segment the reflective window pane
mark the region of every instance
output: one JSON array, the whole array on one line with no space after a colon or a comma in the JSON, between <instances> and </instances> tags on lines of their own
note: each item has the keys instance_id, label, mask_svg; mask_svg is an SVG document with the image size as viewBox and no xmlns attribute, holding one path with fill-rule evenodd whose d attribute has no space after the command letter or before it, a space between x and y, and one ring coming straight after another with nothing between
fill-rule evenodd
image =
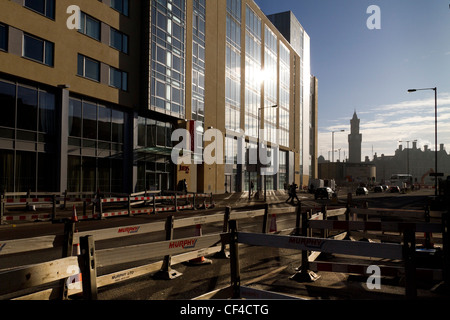
<instances>
[{"instance_id":1,"label":"reflective window pane","mask_svg":"<svg viewBox=\"0 0 450 320\"><path fill-rule=\"evenodd\" d=\"M38 100L37 90L25 87L19 86L18 91L17 114L26 115L17 118L17 128L34 131L36 131L37 125L37 110Z\"/></svg>"},{"instance_id":2,"label":"reflective window pane","mask_svg":"<svg viewBox=\"0 0 450 320\"><path fill-rule=\"evenodd\" d=\"M96 139L97 137L97 109L95 104L87 103L88 102L83 102L83 137L85 138L92 139Z\"/></svg>"},{"instance_id":3,"label":"reflective window pane","mask_svg":"<svg viewBox=\"0 0 450 320\"><path fill-rule=\"evenodd\" d=\"M80 137L81 137L81 131L82 125L81 127L82 112L81 101L72 99L70 99L69 102L69 127L68 125L69 132L69 136Z\"/></svg>"},{"instance_id":4,"label":"reflective window pane","mask_svg":"<svg viewBox=\"0 0 450 320\"><path fill-rule=\"evenodd\" d=\"M41 40L30 36L28 35L24 35L24 48L23 53L25 57L38 61L42 62L44 58L44 41Z\"/></svg>"},{"instance_id":5,"label":"reflective window pane","mask_svg":"<svg viewBox=\"0 0 450 320\"><path fill-rule=\"evenodd\" d=\"M8 127L13 128L15 127L15 111L16 85L0 81L0 110L1 114L0 121L0 126Z\"/></svg>"}]
</instances>

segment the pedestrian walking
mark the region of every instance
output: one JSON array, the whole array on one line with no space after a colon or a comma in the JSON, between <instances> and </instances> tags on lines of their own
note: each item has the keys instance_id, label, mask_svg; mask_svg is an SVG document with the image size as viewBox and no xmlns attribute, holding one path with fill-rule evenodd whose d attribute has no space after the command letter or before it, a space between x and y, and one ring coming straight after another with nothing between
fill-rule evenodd
<instances>
[{"instance_id":1,"label":"pedestrian walking","mask_svg":"<svg viewBox=\"0 0 450 320\"><path fill-rule=\"evenodd\" d=\"M297 202L300 202L299 197L298 199L296 190L298 186L297 185L294 181L289 187L289 198L285 201L288 202L290 201L292 203L294 202L294 198L297 199Z\"/></svg>"}]
</instances>

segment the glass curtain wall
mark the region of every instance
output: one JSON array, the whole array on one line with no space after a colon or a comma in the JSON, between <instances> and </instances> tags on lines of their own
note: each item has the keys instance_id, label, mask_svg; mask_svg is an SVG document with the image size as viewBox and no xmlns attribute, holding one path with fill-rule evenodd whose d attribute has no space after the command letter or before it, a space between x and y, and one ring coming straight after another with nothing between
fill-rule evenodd
<instances>
[{"instance_id":1,"label":"glass curtain wall","mask_svg":"<svg viewBox=\"0 0 450 320\"><path fill-rule=\"evenodd\" d=\"M278 143L277 136L277 108L271 108L272 106L277 105L278 96L277 89L277 61L278 57L277 40L276 36L266 25L265 29L264 74L264 115L264 135L265 140L274 143Z\"/></svg>"},{"instance_id":2,"label":"glass curtain wall","mask_svg":"<svg viewBox=\"0 0 450 320\"><path fill-rule=\"evenodd\" d=\"M49 192L56 191L56 157L55 153L56 147L55 139L56 135L55 111L56 105L56 96L54 92L37 86L26 85L22 83L11 82L4 80L0 80L0 105L3 111L0 120L0 139L10 142L11 149L0 149L0 189L10 192Z\"/></svg>"},{"instance_id":3,"label":"glass curtain wall","mask_svg":"<svg viewBox=\"0 0 450 320\"><path fill-rule=\"evenodd\" d=\"M284 44L280 42L280 53L279 76L279 132L279 144L282 146L289 147L289 118L290 96L290 52Z\"/></svg>"},{"instance_id":4,"label":"glass curtain wall","mask_svg":"<svg viewBox=\"0 0 450 320\"><path fill-rule=\"evenodd\" d=\"M225 128L229 130L238 131L240 128L240 119L241 101L240 103L241 81L241 0L227 0L226 36L226 84L225 119Z\"/></svg>"},{"instance_id":5,"label":"glass curtain wall","mask_svg":"<svg viewBox=\"0 0 450 320\"><path fill-rule=\"evenodd\" d=\"M124 140L125 112L116 109L110 106L91 101L70 97L69 102L68 133L69 156L68 154L68 191L75 192L95 192L99 190L102 192L123 192L123 160Z\"/></svg>"},{"instance_id":6,"label":"glass curtain wall","mask_svg":"<svg viewBox=\"0 0 450 320\"><path fill-rule=\"evenodd\" d=\"M185 119L185 34L185 0L152 0L152 28L151 81L151 106L158 111L167 113L179 118Z\"/></svg>"},{"instance_id":7,"label":"glass curtain wall","mask_svg":"<svg viewBox=\"0 0 450 320\"><path fill-rule=\"evenodd\" d=\"M205 57L206 11L206 0L193 0L193 36L192 69L192 119L197 122L195 129L197 132L198 142L197 140L198 145L203 147L204 120L205 114ZM201 160L203 155L194 154L195 159Z\"/></svg>"},{"instance_id":8,"label":"glass curtain wall","mask_svg":"<svg viewBox=\"0 0 450 320\"><path fill-rule=\"evenodd\" d=\"M245 127L246 135L250 137L257 138L258 135L257 130L259 126L258 121L258 111L261 106L261 86L262 82L261 77L262 60L261 47L261 20L247 5L246 10L246 33L245 78Z\"/></svg>"}]
</instances>

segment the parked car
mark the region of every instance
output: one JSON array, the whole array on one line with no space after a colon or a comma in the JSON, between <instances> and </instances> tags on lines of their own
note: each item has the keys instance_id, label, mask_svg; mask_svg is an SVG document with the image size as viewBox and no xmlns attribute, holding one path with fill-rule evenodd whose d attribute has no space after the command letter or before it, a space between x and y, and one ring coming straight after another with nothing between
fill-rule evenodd
<instances>
[{"instance_id":1,"label":"parked car","mask_svg":"<svg viewBox=\"0 0 450 320\"><path fill-rule=\"evenodd\" d=\"M384 188L381 186L375 186L374 188L374 192L376 193L380 193L384 192Z\"/></svg>"},{"instance_id":2,"label":"parked car","mask_svg":"<svg viewBox=\"0 0 450 320\"><path fill-rule=\"evenodd\" d=\"M398 186L391 186L388 191L391 193L400 193L401 190L400 189Z\"/></svg>"},{"instance_id":3,"label":"parked car","mask_svg":"<svg viewBox=\"0 0 450 320\"><path fill-rule=\"evenodd\" d=\"M319 199L318 198L322 199L324 198L329 199L331 198L333 194L333 190L331 188L327 187L319 187L321 188L317 188L315 192L315 199Z\"/></svg>"},{"instance_id":4,"label":"parked car","mask_svg":"<svg viewBox=\"0 0 450 320\"><path fill-rule=\"evenodd\" d=\"M358 187L356 190L356 195L368 195L368 191L367 188L363 187Z\"/></svg>"}]
</instances>

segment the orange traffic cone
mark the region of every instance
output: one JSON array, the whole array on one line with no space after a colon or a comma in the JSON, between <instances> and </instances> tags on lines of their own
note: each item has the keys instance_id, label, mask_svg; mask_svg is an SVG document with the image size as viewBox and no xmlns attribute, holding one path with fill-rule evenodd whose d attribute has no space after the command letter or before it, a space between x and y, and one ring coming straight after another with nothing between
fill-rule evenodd
<instances>
[{"instance_id":1,"label":"orange traffic cone","mask_svg":"<svg viewBox=\"0 0 450 320\"><path fill-rule=\"evenodd\" d=\"M78 219L75 205L73 205L72 217L72 221L74 222L78 222Z\"/></svg>"},{"instance_id":2,"label":"orange traffic cone","mask_svg":"<svg viewBox=\"0 0 450 320\"><path fill-rule=\"evenodd\" d=\"M277 228L276 215L274 214L272 214L270 227L269 232L277 232Z\"/></svg>"},{"instance_id":3,"label":"orange traffic cone","mask_svg":"<svg viewBox=\"0 0 450 320\"><path fill-rule=\"evenodd\" d=\"M195 265L212 264L212 260L208 259L207 259L203 256L196 258L189 261L190 264ZM197 224L196 227L195 236L197 237L201 237L202 235L202 226L201 224Z\"/></svg>"}]
</instances>

